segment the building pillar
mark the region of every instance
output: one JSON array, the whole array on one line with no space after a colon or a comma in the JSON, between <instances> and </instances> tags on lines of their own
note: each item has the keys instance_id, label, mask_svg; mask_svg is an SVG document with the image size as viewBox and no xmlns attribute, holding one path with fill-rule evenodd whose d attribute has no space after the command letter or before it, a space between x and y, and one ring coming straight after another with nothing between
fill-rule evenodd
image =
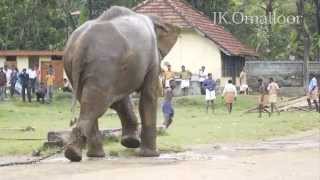
<instances>
[{"instance_id":1,"label":"building pillar","mask_svg":"<svg viewBox=\"0 0 320 180\"><path fill-rule=\"evenodd\" d=\"M6 59L6 57L0 57L0 67L4 67Z\"/></svg>"}]
</instances>

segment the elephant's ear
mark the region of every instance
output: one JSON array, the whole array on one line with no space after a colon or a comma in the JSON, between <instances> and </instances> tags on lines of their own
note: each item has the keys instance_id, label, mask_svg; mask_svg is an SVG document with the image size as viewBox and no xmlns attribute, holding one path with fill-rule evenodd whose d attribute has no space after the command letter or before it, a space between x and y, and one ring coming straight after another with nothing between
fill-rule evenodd
<instances>
[{"instance_id":1,"label":"elephant's ear","mask_svg":"<svg viewBox=\"0 0 320 180\"><path fill-rule=\"evenodd\" d=\"M167 24L162 21L161 20L159 17L150 15L151 16L149 16L153 23L155 28L155 30L158 36L159 35L160 35L164 33L169 33L170 29L168 28Z\"/></svg>"}]
</instances>

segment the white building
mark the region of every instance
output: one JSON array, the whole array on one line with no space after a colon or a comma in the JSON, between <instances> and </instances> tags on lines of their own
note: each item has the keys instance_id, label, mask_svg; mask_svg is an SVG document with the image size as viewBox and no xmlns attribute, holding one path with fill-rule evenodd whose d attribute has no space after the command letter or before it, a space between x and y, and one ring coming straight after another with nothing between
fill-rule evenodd
<instances>
[{"instance_id":1,"label":"white building","mask_svg":"<svg viewBox=\"0 0 320 180\"><path fill-rule=\"evenodd\" d=\"M38 67L40 71L40 74L41 81L44 81L44 77L43 79L44 75L46 75L49 65L52 65L54 69L55 73L56 79L54 83L57 86L63 86L63 79L65 76L62 58L64 52L60 51L39 51L17 50L0 50L0 67L4 67L4 65L6 65L10 68L15 67L17 67L20 72L24 68L28 69L29 68Z\"/></svg>"},{"instance_id":2,"label":"white building","mask_svg":"<svg viewBox=\"0 0 320 180\"><path fill-rule=\"evenodd\" d=\"M185 65L188 70L197 75L201 66L205 66L208 72L212 73L215 79L221 79L221 83L224 84L226 80L232 78L235 82L245 63L246 57L256 57L257 55L254 50L247 47L243 44L230 33L224 29L224 27L213 23L212 21L201 12L194 9L186 2L182 0L146 0L132 9L137 12L149 15L157 15L167 22L174 24L181 28L182 30L177 42L173 48L164 59L162 63L167 62L171 64L173 71L180 71L182 65Z\"/></svg>"}]
</instances>

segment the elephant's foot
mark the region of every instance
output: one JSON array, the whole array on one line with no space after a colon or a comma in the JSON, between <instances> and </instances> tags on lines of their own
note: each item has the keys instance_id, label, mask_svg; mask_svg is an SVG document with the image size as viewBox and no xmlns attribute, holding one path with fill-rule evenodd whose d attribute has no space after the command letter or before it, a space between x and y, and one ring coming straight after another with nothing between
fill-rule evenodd
<instances>
[{"instance_id":1,"label":"elephant's foot","mask_svg":"<svg viewBox=\"0 0 320 180\"><path fill-rule=\"evenodd\" d=\"M87 157L94 157L101 158L105 157L105 153L103 149L103 147L101 143L97 144L93 145L89 144L88 145Z\"/></svg>"},{"instance_id":2,"label":"elephant's foot","mask_svg":"<svg viewBox=\"0 0 320 180\"><path fill-rule=\"evenodd\" d=\"M140 145L140 141L137 135L124 135L126 136L122 136L121 140L121 144L126 147L129 148L138 148Z\"/></svg>"},{"instance_id":3,"label":"elephant's foot","mask_svg":"<svg viewBox=\"0 0 320 180\"><path fill-rule=\"evenodd\" d=\"M67 146L65 150L64 154L66 158L73 162L78 162L82 160L82 150L78 148L76 148L72 146Z\"/></svg>"},{"instance_id":4,"label":"elephant's foot","mask_svg":"<svg viewBox=\"0 0 320 180\"><path fill-rule=\"evenodd\" d=\"M141 148L138 154L139 156L146 157L156 157L160 155L160 153L156 150L145 148Z\"/></svg>"},{"instance_id":5,"label":"elephant's foot","mask_svg":"<svg viewBox=\"0 0 320 180\"><path fill-rule=\"evenodd\" d=\"M71 133L69 142L65 147L65 151L64 153L65 157L71 161L76 162L78 162L82 160L82 148L85 143L85 139L82 135L81 130L78 128L73 128L72 132Z\"/></svg>"}]
</instances>

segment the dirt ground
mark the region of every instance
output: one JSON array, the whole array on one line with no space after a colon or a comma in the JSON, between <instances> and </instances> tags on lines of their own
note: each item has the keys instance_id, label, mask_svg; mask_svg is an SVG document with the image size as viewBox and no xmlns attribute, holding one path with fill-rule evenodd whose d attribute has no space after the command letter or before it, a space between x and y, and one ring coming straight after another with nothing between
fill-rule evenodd
<instances>
[{"instance_id":1,"label":"dirt ground","mask_svg":"<svg viewBox=\"0 0 320 180\"><path fill-rule=\"evenodd\" d=\"M320 130L313 130L296 135L252 143L200 145L189 151L175 154L163 154L157 158L139 158L135 157L127 158L113 158L109 157L104 159L86 159L80 163L70 163L60 155L49 159L37 164L22 166L13 166L0 168L0 180L14 180L18 179L29 180L52 180L60 180L69 179L86 180L90 178L97 180L104 179L121 180L125 179L136 180L148 179L157 180L180 179L187 180L210 180L214 179L223 180L231 180L235 179L240 180L320 180Z\"/></svg>"}]
</instances>

